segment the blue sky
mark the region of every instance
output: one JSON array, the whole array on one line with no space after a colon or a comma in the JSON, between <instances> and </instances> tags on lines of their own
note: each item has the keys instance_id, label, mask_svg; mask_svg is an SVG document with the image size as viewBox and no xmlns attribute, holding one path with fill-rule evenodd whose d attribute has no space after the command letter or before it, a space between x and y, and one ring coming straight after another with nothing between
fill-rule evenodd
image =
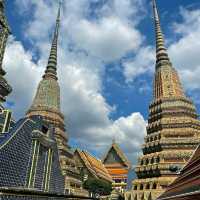
<instances>
[{"instance_id":1,"label":"blue sky","mask_svg":"<svg viewBox=\"0 0 200 200\"><path fill-rule=\"evenodd\" d=\"M148 106L152 98L152 84L155 58L154 47L154 28L152 18L152 10L150 1L144 0L126 0L122 2L118 0L92 0L86 1L70 0L64 1L59 49L59 81L61 86L62 102L62 110L66 118L66 125L71 145L84 148L96 155L101 156L111 143L114 137L131 161L135 164L145 134L145 127L148 114ZM57 9L56 1L15 0L6 2L6 12L12 32L5 55L5 67L8 72L7 76L14 89L13 93L8 99L9 105L13 110L16 118L22 117L30 105L35 93L37 85L46 66ZM163 30L171 59L179 73L186 92L194 101L199 112L200 106L199 96L200 82L198 75L200 68L200 60L199 56L200 44L194 39L200 35L200 2L196 0L175 0L171 1L157 0Z\"/></svg>"}]
</instances>

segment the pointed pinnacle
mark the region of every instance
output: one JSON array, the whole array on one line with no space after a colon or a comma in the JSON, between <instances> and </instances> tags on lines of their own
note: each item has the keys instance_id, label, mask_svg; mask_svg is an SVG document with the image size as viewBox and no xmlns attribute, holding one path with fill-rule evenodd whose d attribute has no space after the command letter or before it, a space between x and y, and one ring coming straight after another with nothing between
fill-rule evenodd
<instances>
[{"instance_id":1,"label":"pointed pinnacle","mask_svg":"<svg viewBox=\"0 0 200 200\"><path fill-rule=\"evenodd\" d=\"M151 0L153 1L153 5L154 17L156 21L160 21L159 18L157 7L156 2L155 0Z\"/></svg>"},{"instance_id":2,"label":"pointed pinnacle","mask_svg":"<svg viewBox=\"0 0 200 200\"><path fill-rule=\"evenodd\" d=\"M60 1L59 5L58 12L56 20L56 25L53 38L52 43L51 49L48 62L46 70L44 75L43 78L50 77L57 80L57 71L56 73L57 69L57 47L59 31L60 23L60 19L61 5L62 5Z\"/></svg>"},{"instance_id":3,"label":"pointed pinnacle","mask_svg":"<svg viewBox=\"0 0 200 200\"><path fill-rule=\"evenodd\" d=\"M170 60L168 56L167 49L166 51L165 44L163 34L161 28L159 16L157 7L156 2L156 0L152 0L153 5L153 9L155 25L156 41L156 59L157 57L156 63L156 67L159 67L163 65L163 64L167 64L171 65Z\"/></svg>"}]
</instances>

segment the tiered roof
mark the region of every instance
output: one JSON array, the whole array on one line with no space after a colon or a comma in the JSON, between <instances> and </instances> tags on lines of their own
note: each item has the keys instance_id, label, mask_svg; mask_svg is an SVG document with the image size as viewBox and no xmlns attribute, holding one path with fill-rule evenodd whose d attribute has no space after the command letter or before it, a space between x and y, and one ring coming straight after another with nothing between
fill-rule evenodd
<instances>
[{"instance_id":1,"label":"tiered roof","mask_svg":"<svg viewBox=\"0 0 200 200\"><path fill-rule=\"evenodd\" d=\"M76 151L83 162L85 166L92 175L96 178L98 178L103 179L107 181L112 182L112 179L107 170L101 161L101 160L98 159L93 156L87 152L82 150L77 149Z\"/></svg>"}]
</instances>

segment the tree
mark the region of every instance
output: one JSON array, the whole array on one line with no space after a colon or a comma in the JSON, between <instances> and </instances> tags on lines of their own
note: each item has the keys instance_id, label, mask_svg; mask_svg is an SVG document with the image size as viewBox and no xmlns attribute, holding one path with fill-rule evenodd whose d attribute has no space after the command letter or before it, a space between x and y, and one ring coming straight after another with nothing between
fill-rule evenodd
<instances>
[{"instance_id":1,"label":"tree","mask_svg":"<svg viewBox=\"0 0 200 200\"><path fill-rule=\"evenodd\" d=\"M94 194L104 195L108 195L110 194L112 190L112 186L111 183L108 182L100 179L90 178L88 179L83 183L83 187L90 192Z\"/></svg>"}]
</instances>

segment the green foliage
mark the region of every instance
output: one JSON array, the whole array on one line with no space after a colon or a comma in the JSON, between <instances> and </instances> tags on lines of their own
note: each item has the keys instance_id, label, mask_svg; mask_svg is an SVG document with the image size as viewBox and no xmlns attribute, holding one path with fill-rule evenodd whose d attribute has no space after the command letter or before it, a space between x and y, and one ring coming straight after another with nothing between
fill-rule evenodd
<instances>
[{"instance_id":1,"label":"green foliage","mask_svg":"<svg viewBox=\"0 0 200 200\"><path fill-rule=\"evenodd\" d=\"M84 182L83 187L90 192L94 194L105 195L109 195L111 193L112 189L112 184L106 181L99 179L90 178Z\"/></svg>"}]
</instances>

